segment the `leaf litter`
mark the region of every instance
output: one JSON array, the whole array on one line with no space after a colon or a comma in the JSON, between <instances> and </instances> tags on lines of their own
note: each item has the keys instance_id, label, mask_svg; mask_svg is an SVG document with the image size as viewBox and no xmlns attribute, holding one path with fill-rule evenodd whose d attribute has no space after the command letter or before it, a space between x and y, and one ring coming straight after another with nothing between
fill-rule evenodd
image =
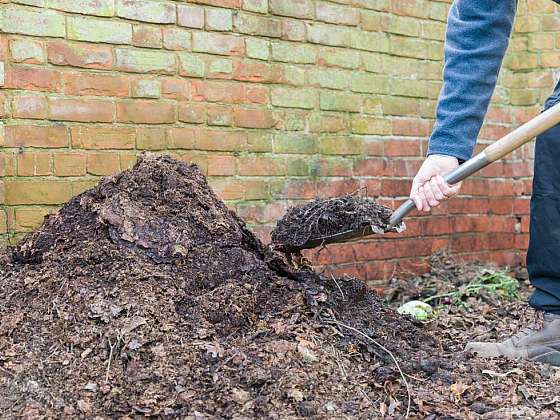
<instances>
[{"instance_id":1,"label":"leaf litter","mask_svg":"<svg viewBox=\"0 0 560 420\"><path fill-rule=\"evenodd\" d=\"M521 326L520 303L498 296L487 301L481 294L463 315L450 312L425 325L398 314L359 280L347 277L333 281L313 271L302 259L295 259L262 244L211 190L198 168L166 157L144 154L132 169L103 180L98 186L70 200L39 229L0 256L0 409L3 417L52 418L133 418L144 416L167 418L363 418L412 415L419 417L475 417L482 413L515 416L554 415L558 402L552 393L559 379L555 371L539 365L500 360L484 363L460 353L466 337L492 338ZM394 283L392 295L396 300L408 290ZM489 305L483 317L479 316L481 305Z\"/></svg>"}]
</instances>

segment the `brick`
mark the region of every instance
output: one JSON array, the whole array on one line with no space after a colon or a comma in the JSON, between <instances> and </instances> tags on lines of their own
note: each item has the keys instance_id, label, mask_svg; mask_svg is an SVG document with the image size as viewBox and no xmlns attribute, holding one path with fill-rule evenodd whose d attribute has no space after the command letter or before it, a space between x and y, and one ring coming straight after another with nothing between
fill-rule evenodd
<instances>
[{"instance_id":1,"label":"brick","mask_svg":"<svg viewBox=\"0 0 560 420\"><path fill-rule=\"evenodd\" d=\"M312 0L269 0L269 7L272 14L291 17L309 19L313 19L315 15L314 10L314 4Z\"/></svg>"},{"instance_id":2,"label":"brick","mask_svg":"<svg viewBox=\"0 0 560 420\"><path fill-rule=\"evenodd\" d=\"M382 99L383 114L387 115L408 116L417 116L420 112L420 106L418 100L413 98L408 98L387 96Z\"/></svg>"},{"instance_id":3,"label":"brick","mask_svg":"<svg viewBox=\"0 0 560 420\"><path fill-rule=\"evenodd\" d=\"M429 15L429 2L422 0L391 0L391 11L397 15L412 16L422 18L427 18Z\"/></svg>"},{"instance_id":4,"label":"brick","mask_svg":"<svg viewBox=\"0 0 560 420\"><path fill-rule=\"evenodd\" d=\"M181 76L198 77L204 77L206 71L205 70L206 65L204 59L200 55L188 53L182 53L178 55L179 59L180 66L179 73Z\"/></svg>"},{"instance_id":5,"label":"brick","mask_svg":"<svg viewBox=\"0 0 560 420\"><path fill-rule=\"evenodd\" d=\"M227 9L206 9L206 24L205 26L207 30L218 31L231 31L233 26L233 14L231 10Z\"/></svg>"},{"instance_id":6,"label":"brick","mask_svg":"<svg viewBox=\"0 0 560 420\"><path fill-rule=\"evenodd\" d=\"M352 132L356 134L371 134L386 135L391 133L392 126L390 120L373 117L360 116L352 118L351 124Z\"/></svg>"},{"instance_id":7,"label":"brick","mask_svg":"<svg viewBox=\"0 0 560 420\"><path fill-rule=\"evenodd\" d=\"M314 108L317 101L315 91L308 89L303 89L279 87L273 89L271 93L271 101L273 105L281 107L310 109Z\"/></svg>"},{"instance_id":8,"label":"brick","mask_svg":"<svg viewBox=\"0 0 560 420\"><path fill-rule=\"evenodd\" d=\"M246 128L255 128L266 129L273 128L277 123L271 111L267 110L257 109L234 109L234 122L237 127Z\"/></svg>"},{"instance_id":9,"label":"brick","mask_svg":"<svg viewBox=\"0 0 560 420\"><path fill-rule=\"evenodd\" d=\"M283 76L281 67L277 65L270 65L262 62L244 61L242 62L237 62L234 69L233 78L236 80L269 83L277 83L281 81Z\"/></svg>"},{"instance_id":10,"label":"brick","mask_svg":"<svg viewBox=\"0 0 560 420\"><path fill-rule=\"evenodd\" d=\"M237 9L241 7L242 0L190 0L191 3L195 3L208 5L213 6L228 8Z\"/></svg>"},{"instance_id":11,"label":"brick","mask_svg":"<svg viewBox=\"0 0 560 420\"><path fill-rule=\"evenodd\" d=\"M159 124L172 123L176 121L175 110L175 106L172 104L159 101L137 100L135 101L123 101L117 103L117 122L134 123Z\"/></svg>"},{"instance_id":12,"label":"brick","mask_svg":"<svg viewBox=\"0 0 560 420\"><path fill-rule=\"evenodd\" d=\"M296 66L284 66L284 77L283 82L290 85L303 86L306 82L306 73L304 69Z\"/></svg>"},{"instance_id":13,"label":"brick","mask_svg":"<svg viewBox=\"0 0 560 420\"><path fill-rule=\"evenodd\" d=\"M244 43L242 38L231 35L229 35L214 33L198 32L193 34L193 51L222 55L243 55L244 51Z\"/></svg>"},{"instance_id":14,"label":"brick","mask_svg":"<svg viewBox=\"0 0 560 420\"><path fill-rule=\"evenodd\" d=\"M90 122L113 122L114 105L112 101L104 100L85 100L77 99L55 98L49 98L49 119L65 121Z\"/></svg>"},{"instance_id":15,"label":"brick","mask_svg":"<svg viewBox=\"0 0 560 420\"><path fill-rule=\"evenodd\" d=\"M192 83L192 97L195 101L218 102L230 104L236 104L245 102L245 89L243 85L218 81L205 81L205 82L194 80Z\"/></svg>"},{"instance_id":16,"label":"brick","mask_svg":"<svg viewBox=\"0 0 560 420\"><path fill-rule=\"evenodd\" d=\"M436 22L429 21L427 22L422 22L421 27L421 37L424 38L442 41L445 39L445 31L446 27L445 24Z\"/></svg>"},{"instance_id":17,"label":"brick","mask_svg":"<svg viewBox=\"0 0 560 420\"><path fill-rule=\"evenodd\" d=\"M354 94L338 92L325 92L320 93L320 109L330 111L337 111L360 112L362 104L362 100L361 96Z\"/></svg>"},{"instance_id":18,"label":"brick","mask_svg":"<svg viewBox=\"0 0 560 420\"><path fill-rule=\"evenodd\" d=\"M245 88L246 102L249 103L264 105L269 103L270 89L266 86L250 85Z\"/></svg>"},{"instance_id":19,"label":"brick","mask_svg":"<svg viewBox=\"0 0 560 420\"><path fill-rule=\"evenodd\" d=\"M123 76L118 76L95 73L73 72L66 72L64 75L64 90L65 94L75 96L87 95L96 96L105 96L124 97L129 95L129 83L127 78Z\"/></svg>"},{"instance_id":20,"label":"brick","mask_svg":"<svg viewBox=\"0 0 560 420\"><path fill-rule=\"evenodd\" d=\"M123 18L153 23L175 23L176 19L176 13L175 4L169 1L151 0L116 0L116 15Z\"/></svg>"},{"instance_id":21,"label":"brick","mask_svg":"<svg viewBox=\"0 0 560 420\"><path fill-rule=\"evenodd\" d=\"M231 107L216 105L209 105L207 108L207 124L214 126L233 126L233 112Z\"/></svg>"},{"instance_id":22,"label":"brick","mask_svg":"<svg viewBox=\"0 0 560 420\"><path fill-rule=\"evenodd\" d=\"M243 0L242 9L245 10L258 13L267 13L268 11L268 0Z\"/></svg>"},{"instance_id":23,"label":"brick","mask_svg":"<svg viewBox=\"0 0 560 420\"><path fill-rule=\"evenodd\" d=\"M420 141L416 140L396 139L398 140L388 140L384 142L384 150L385 156L390 157L408 157L415 156L419 157L422 156L421 143Z\"/></svg>"},{"instance_id":24,"label":"brick","mask_svg":"<svg viewBox=\"0 0 560 420\"><path fill-rule=\"evenodd\" d=\"M306 134L279 134L274 137L273 144L273 149L275 153L296 154L313 154L317 153L317 139L315 136Z\"/></svg>"},{"instance_id":25,"label":"brick","mask_svg":"<svg viewBox=\"0 0 560 420\"><path fill-rule=\"evenodd\" d=\"M235 16L235 28L240 33L251 35L262 36L272 38L280 38L282 35L282 24L280 20L268 17L257 16L243 13L240 13Z\"/></svg>"},{"instance_id":26,"label":"brick","mask_svg":"<svg viewBox=\"0 0 560 420\"><path fill-rule=\"evenodd\" d=\"M167 129L166 138L168 148L173 149L193 149L195 145L195 131L191 128L183 128L179 127L175 128Z\"/></svg>"},{"instance_id":27,"label":"brick","mask_svg":"<svg viewBox=\"0 0 560 420\"><path fill-rule=\"evenodd\" d=\"M48 7L52 9L62 10L63 11L88 15L93 15L109 17L114 15L114 0L46 0Z\"/></svg>"},{"instance_id":28,"label":"brick","mask_svg":"<svg viewBox=\"0 0 560 420\"><path fill-rule=\"evenodd\" d=\"M67 25L68 39L93 42L116 44L130 44L132 41L132 25L128 23L116 21L74 16L69 16L67 20Z\"/></svg>"},{"instance_id":29,"label":"brick","mask_svg":"<svg viewBox=\"0 0 560 420\"><path fill-rule=\"evenodd\" d=\"M47 119L47 102L45 97L36 95L20 95L12 98L12 116L15 118L42 119Z\"/></svg>"},{"instance_id":30,"label":"brick","mask_svg":"<svg viewBox=\"0 0 560 420\"><path fill-rule=\"evenodd\" d=\"M163 78L161 81L161 90L162 96L168 99L173 99L177 100L182 101L190 99L190 85L189 81L179 78Z\"/></svg>"},{"instance_id":31,"label":"brick","mask_svg":"<svg viewBox=\"0 0 560 420\"><path fill-rule=\"evenodd\" d=\"M116 60L115 65L118 70L123 71L141 73L174 74L177 68L175 57L175 55L169 52L159 51L133 50L123 49L117 48L115 51Z\"/></svg>"},{"instance_id":32,"label":"brick","mask_svg":"<svg viewBox=\"0 0 560 420\"><path fill-rule=\"evenodd\" d=\"M293 41L304 41L307 36L306 26L304 22L293 20L282 20L282 39Z\"/></svg>"},{"instance_id":33,"label":"brick","mask_svg":"<svg viewBox=\"0 0 560 420\"><path fill-rule=\"evenodd\" d=\"M422 80L406 79L391 79L391 93L395 95L405 96L412 97L424 98L428 97L428 86L426 82Z\"/></svg>"},{"instance_id":34,"label":"brick","mask_svg":"<svg viewBox=\"0 0 560 420\"><path fill-rule=\"evenodd\" d=\"M161 96L161 83L159 80L149 79L138 79L133 81L132 86L132 97L139 98L157 98Z\"/></svg>"},{"instance_id":35,"label":"brick","mask_svg":"<svg viewBox=\"0 0 560 420\"><path fill-rule=\"evenodd\" d=\"M355 73L352 77L351 85L352 91L356 92L365 93L389 93L389 87L388 78L383 75L377 75L365 73Z\"/></svg>"},{"instance_id":36,"label":"brick","mask_svg":"<svg viewBox=\"0 0 560 420\"><path fill-rule=\"evenodd\" d=\"M15 211L15 218L16 222L15 227L16 231L21 232L26 232L31 231L39 227L43 222L46 215L50 213L49 208L17 208Z\"/></svg>"},{"instance_id":37,"label":"brick","mask_svg":"<svg viewBox=\"0 0 560 420\"><path fill-rule=\"evenodd\" d=\"M87 173L94 175L103 176L112 175L117 173L121 170L120 165L120 160L118 155L113 153L88 153L86 160Z\"/></svg>"},{"instance_id":38,"label":"brick","mask_svg":"<svg viewBox=\"0 0 560 420\"><path fill-rule=\"evenodd\" d=\"M420 37L420 22L416 19L408 17L387 15L382 21L382 30L386 32L395 34L404 35L412 37Z\"/></svg>"},{"instance_id":39,"label":"brick","mask_svg":"<svg viewBox=\"0 0 560 420\"><path fill-rule=\"evenodd\" d=\"M315 23L307 25L307 39L310 43L334 46L346 46L350 45L350 33L346 27L344 27L333 25Z\"/></svg>"},{"instance_id":40,"label":"brick","mask_svg":"<svg viewBox=\"0 0 560 420\"><path fill-rule=\"evenodd\" d=\"M418 137L424 137L429 135L430 125L428 121L416 119L404 119L398 119L392 120L392 134L395 135L413 136Z\"/></svg>"},{"instance_id":41,"label":"brick","mask_svg":"<svg viewBox=\"0 0 560 420\"><path fill-rule=\"evenodd\" d=\"M321 154L332 155L357 155L362 153L363 147L362 142L358 139L353 137L345 136L337 136L333 137L324 137L320 139L319 144L319 151Z\"/></svg>"},{"instance_id":42,"label":"brick","mask_svg":"<svg viewBox=\"0 0 560 420\"><path fill-rule=\"evenodd\" d=\"M11 39L9 45L12 61L19 63L36 64L44 63L46 59L44 51L43 43L27 39Z\"/></svg>"},{"instance_id":43,"label":"brick","mask_svg":"<svg viewBox=\"0 0 560 420\"><path fill-rule=\"evenodd\" d=\"M52 174L51 156L50 153L40 152L22 152L17 155L17 176L47 176Z\"/></svg>"},{"instance_id":44,"label":"brick","mask_svg":"<svg viewBox=\"0 0 560 420\"><path fill-rule=\"evenodd\" d=\"M196 140L196 147L202 150L225 151L239 151L246 150L247 142L247 133L239 131L204 130L197 131Z\"/></svg>"},{"instance_id":45,"label":"brick","mask_svg":"<svg viewBox=\"0 0 560 420\"><path fill-rule=\"evenodd\" d=\"M45 217L49 212L49 210L45 208L19 208L15 210L15 230L18 232L27 232L35 229L39 227L43 222Z\"/></svg>"},{"instance_id":46,"label":"brick","mask_svg":"<svg viewBox=\"0 0 560 420\"><path fill-rule=\"evenodd\" d=\"M58 92L61 88L61 83L60 72L45 68L10 66L5 73L4 87L10 89L18 89L39 91Z\"/></svg>"},{"instance_id":47,"label":"brick","mask_svg":"<svg viewBox=\"0 0 560 420\"><path fill-rule=\"evenodd\" d=\"M84 176L86 173L86 155L83 153L73 153L58 153L54 154L54 174L61 177L76 176Z\"/></svg>"},{"instance_id":48,"label":"brick","mask_svg":"<svg viewBox=\"0 0 560 420\"><path fill-rule=\"evenodd\" d=\"M371 11L363 10L360 15L360 25L363 30L368 31L378 31L382 30L382 19L383 15L380 13Z\"/></svg>"},{"instance_id":49,"label":"brick","mask_svg":"<svg viewBox=\"0 0 560 420\"><path fill-rule=\"evenodd\" d=\"M185 30L178 28L163 28L163 45L165 49L172 50L190 50L192 47L192 42L191 33Z\"/></svg>"},{"instance_id":50,"label":"brick","mask_svg":"<svg viewBox=\"0 0 560 420\"><path fill-rule=\"evenodd\" d=\"M143 150L162 150L166 148L166 129L159 127L138 127L136 135L136 148Z\"/></svg>"},{"instance_id":51,"label":"brick","mask_svg":"<svg viewBox=\"0 0 560 420\"><path fill-rule=\"evenodd\" d=\"M350 46L355 49L377 52L389 52L389 39L387 35L383 33L373 32L366 32L355 29L350 32Z\"/></svg>"},{"instance_id":52,"label":"brick","mask_svg":"<svg viewBox=\"0 0 560 420\"><path fill-rule=\"evenodd\" d=\"M390 38L390 52L395 55L409 57L425 59L429 57L428 43L427 42L417 38L411 38L393 35Z\"/></svg>"},{"instance_id":53,"label":"brick","mask_svg":"<svg viewBox=\"0 0 560 420\"><path fill-rule=\"evenodd\" d=\"M134 25L133 28L132 45L141 47L152 48L162 48L163 44L163 39L162 28L145 25Z\"/></svg>"},{"instance_id":54,"label":"brick","mask_svg":"<svg viewBox=\"0 0 560 420\"><path fill-rule=\"evenodd\" d=\"M316 3L316 20L335 24L357 26L360 21L360 17L358 9L334 4L321 1Z\"/></svg>"},{"instance_id":55,"label":"brick","mask_svg":"<svg viewBox=\"0 0 560 420\"><path fill-rule=\"evenodd\" d=\"M16 33L28 35L48 37L65 37L66 32L64 15L55 11L43 9L39 10L17 7L4 8L1 18L0 25L3 33Z\"/></svg>"},{"instance_id":56,"label":"brick","mask_svg":"<svg viewBox=\"0 0 560 420\"><path fill-rule=\"evenodd\" d=\"M378 73L387 73L383 67L383 56L377 53L361 52L361 57L363 65L365 71L369 72ZM411 70L407 67L406 67L407 71Z\"/></svg>"},{"instance_id":57,"label":"brick","mask_svg":"<svg viewBox=\"0 0 560 420\"><path fill-rule=\"evenodd\" d=\"M185 27L201 29L204 28L205 17L204 16L204 8L198 6L182 5L178 5L177 13L178 17L178 24Z\"/></svg>"},{"instance_id":58,"label":"brick","mask_svg":"<svg viewBox=\"0 0 560 420\"><path fill-rule=\"evenodd\" d=\"M336 67L340 67L348 69L355 69L360 66L361 60L360 53L356 51L340 49L336 48L320 48L318 56L318 64L323 66Z\"/></svg>"},{"instance_id":59,"label":"brick","mask_svg":"<svg viewBox=\"0 0 560 420\"><path fill-rule=\"evenodd\" d=\"M208 176L230 176L235 175L236 171L236 160L233 156L225 155L214 155L208 157Z\"/></svg>"},{"instance_id":60,"label":"brick","mask_svg":"<svg viewBox=\"0 0 560 420\"><path fill-rule=\"evenodd\" d=\"M206 109L204 105L200 104L185 104L179 106L178 113L178 117L179 121L184 122L197 124L198 123L204 123L206 120Z\"/></svg>"},{"instance_id":61,"label":"brick","mask_svg":"<svg viewBox=\"0 0 560 420\"><path fill-rule=\"evenodd\" d=\"M339 114L325 114L313 113L309 119L309 131L316 133L334 133L344 131L348 128L346 117Z\"/></svg>"},{"instance_id":62,"label":"brick","mask_svg":"<svg viewBox=\"0 0 560 420\"><path fill-rule=\"evenodd\" d=\"M5 136L6 146L11 147L29 147L52 148L68 147L68 136L66 127L56 126L34 126L26 124L27 125L5 125Z\"/></svg>"},{"instance_id":63,"label":"brick","mask_svg":"<svg viewBox=\"0 0 560 420\"><path fill-rule=\"evenodd\" d=\"M68 43L64 41L55 41L49 43L47 47L48 60L51 64L76 67L98 69L107 69L112 67L113 63L113 55L110 47L106 46L90 45L79 43Z\"/></svg>"},{"instance_id":64,"label":"brick","mask_svg":"<svg viewBox=\"0 0 560 420\"><path fill-rule=\"evenodd\" d=\"M72 147L84 149L134 149L136 132L133 128L107 126L109 127L98 127L79 126L71 128Z\"/></svg>"},{"instance_id":65,"label":"brick","mask_svg":"<svg viewBox=\"0 0 560 420\"><path fill-rule=\"evenodd\" d=\"M10 205L43 204L48 205L55 205L64 203L72 197L72 186L70 182L62 181L35 181L11 180L5 182L5 204Z\"/></svg>"},{"instance_id":66,"label":"brick","mask_svg":"<svg viewBox=\"0 0 560 420\"><path fill-rule=\"evenodd\" d=\"M272 59L275 61L306 64L314 64L317 60L317 56L314 47L310 45L286 43L272 43Z\"/></svg>"},{"instance_id":67,"label":"brick","mask_svg":"<svg viewBox=\"0 0 560 420\"><path fill-rule=\"evenodd\" d=\"M206 75L209 78L219 78L230 79L233 71L233 63L230 58L210 57L207 63L208 71Z\"/></svg>"},{"instance_id":68,"label":"brick","mask_svg":"<svg viewBox=\"0 0 560 420\"><path fill-rule=\"evenodd\" d=\"M259 38L246 38L246 53L247 57L256 59L265 60L269 60L270 56L270 43L268 40L264 40Z\"/></svg>"},{"instance_id":69,"label":"brick","mask_svg":"<svg viewBox=\"0 0 560 420\"><path fill-rule=\"evenodd\" d=\"M238 159L238 171L240 176L280 176L285 175L286 171L285 162L283 158L269 157L243 156Z\"/></svg>"},{"instance_id":70,"label":"brick","mask_svg":"<svg viewBox=\"0 0 560 420\"><path fill-rule=\"evenodd\" d=\"M309 71L308 76L309 83L314 86L335 89L343 90L348 88L350 83L350 75L345 72L336 70L313 69Z\"/></svg>"}]
</instances>

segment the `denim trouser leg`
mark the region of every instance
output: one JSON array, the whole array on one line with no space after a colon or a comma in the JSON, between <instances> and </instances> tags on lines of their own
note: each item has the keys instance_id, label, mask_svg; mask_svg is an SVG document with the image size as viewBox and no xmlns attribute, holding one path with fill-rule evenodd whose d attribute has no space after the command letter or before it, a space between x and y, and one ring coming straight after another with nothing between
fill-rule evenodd
<instances>
[{"instance_id":1,"label":"denim trouser leg","mask_svg":"<svg viewBox=\"0 0 560 420\"><path fill-rule=\"evenodd\" d=\"M530 305L538 310L560 314L560 124L539 135L536 140L535 151L535 164L531 204L530 233L529 247L527 257L527 267L531 283L536 289L529 301ZM560 97L560 81L544 107L547 108L558 102Z\"/></svg>"}]
</instances>

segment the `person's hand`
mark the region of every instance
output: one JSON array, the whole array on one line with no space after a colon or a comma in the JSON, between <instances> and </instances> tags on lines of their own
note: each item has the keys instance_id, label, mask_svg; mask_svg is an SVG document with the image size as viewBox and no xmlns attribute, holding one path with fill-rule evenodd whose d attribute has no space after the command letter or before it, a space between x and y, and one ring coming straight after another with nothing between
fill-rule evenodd
<instances>
[{"instance_id":1,"label":"person's hand","mask_svg":"<svg viewBox=\"0 0 560 420\"><path fill-rule=\"evenodd\" d=\"M457 158L445 155L431 155L426 158L413 181L410 196L419 211L430 211L432 207L438 206L441 201L458 193L461 185L460 183L451 186L444 181L443 176L455 169L459 164Z\"/></svg>"}]
</instances>

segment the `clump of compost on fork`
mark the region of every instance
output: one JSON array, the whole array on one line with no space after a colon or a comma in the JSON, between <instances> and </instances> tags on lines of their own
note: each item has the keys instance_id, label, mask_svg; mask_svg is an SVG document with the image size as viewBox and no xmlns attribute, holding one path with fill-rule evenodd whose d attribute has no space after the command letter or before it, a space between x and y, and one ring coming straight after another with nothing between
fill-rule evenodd
<instances>
[{"instance_id":1,"label":"clump of compost on fork","mask_svg":"<svg viewBox=\"0 0 560 420\"><path fill-rule=\"evenodd\" d=\"M321 245L321 240L330 236L346 232L353 231L358 235L362 232L366 233L368 229L375 233L383 233L389 231L397 232L397 229L389 227L389 220L392 213L391 209L378 203L371 198L353 195L347 195L339 197L324 199L318 199L302 205L291 207L277 224L272 233L272 241L278 249L286 251L295 251L309 247L310 241L318 242L313 246Z\"/></svg>"}]
</instances>

